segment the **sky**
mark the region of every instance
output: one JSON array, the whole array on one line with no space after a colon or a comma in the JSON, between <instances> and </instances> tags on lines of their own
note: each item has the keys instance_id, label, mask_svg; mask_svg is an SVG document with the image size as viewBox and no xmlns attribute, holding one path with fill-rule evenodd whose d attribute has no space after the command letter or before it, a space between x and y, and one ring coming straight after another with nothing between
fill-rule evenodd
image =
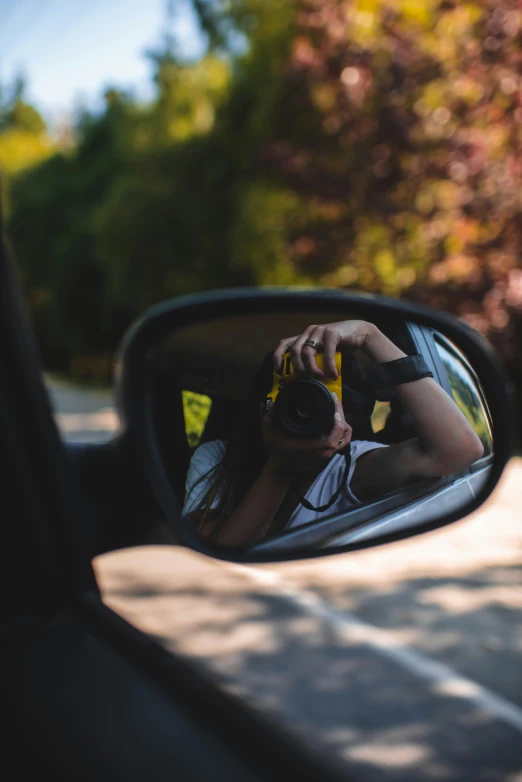
<instances>
[{"instance_id":1,"label":"sky","mask_svg":"<svg viewBox=\"0 0 522 782\"><path fill-rule=\"evenodd\" d=\"M160 44L167 29L167 0L0 0L0 83L9 83L17 73L23 72L28 81L27 96L51 124L69 116L81 104L96 109L105 86L133 87L137 95L146 98L150 91L151 66L143 52ZM203 43L188 2L184 0L173 0L174 15L170 28L180 43L182 53L188 57L196 57L203 52Z\"/></svg>"}]
</instances>

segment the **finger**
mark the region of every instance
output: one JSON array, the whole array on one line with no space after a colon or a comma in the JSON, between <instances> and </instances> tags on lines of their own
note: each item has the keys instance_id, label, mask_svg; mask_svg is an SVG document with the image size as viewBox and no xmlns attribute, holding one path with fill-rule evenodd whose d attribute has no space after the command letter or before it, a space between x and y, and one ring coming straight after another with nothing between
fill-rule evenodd
<instances>
[{"instance_id":1,"label":"finger","mask_svg":"<svg viewBox=\"0 0 522 782\"><path fill-rule=\"evenodd\" d=\"M332 395L334 402L335 411L334 414L334 419L337 421L341 421L344 425L346 422L343 405L334 391Z\"/></svg>"},{"instance_id":2,"label":"finger","mask_svg":"<svg viewBox=\"0 0 522 782\"><path fill-rule=\"evenodd\" d=\"M338 423L332 430L329 435L327 441L327 447L337 449L343 446L344 443L345 429L344 425Z\"/></svg>"},{"instance_id":3,"label":"finger","mask_svg":"<svg viewBox=\"0 0 522 782\"><path fill-rule=\"evenodd\" d=\"M319 367L316 361L317 348L304 344L302 350L301 354L306 373L319 378L324 378L324 372ZM306 339L312 339L318 343L318 348L322 350L322 341L324 328L319 326L312 331Z\"/></svg>"},{"instance_id":4,"label":"finger","mask_svg":"<svg viewBox=\"0 0 522 782\"><path fill-rule=\"evenodd\" d=\"M337 453L345 448L350 442L349 430L342 428L344 429L339 430L334 434L332 433L331 437L328 443L328 448L332 450Z\"/></svg>"},{"instance_id":5,"label":"finger","mask_svg":"<svg viewBox=\"0 0 522 782\"><path fill-rule=\"evenodd\" d=\"M267 409L263 418L263 420L266 425L270 425L272 420L273 414L273 402L270 400L268 403Z\"/></svg>"},{"instance_id":6,"label":"finger","mask_svg":"<svg viewBox=\"0 0 522 782\"><path fill-rule=\"evenodd\" d=\"M329 446L337 448L342 447L348 431L349 427L345 420L344 413L342 406L336 395L333 395L335 404L334 425L327 439Z\"/></svg>"},{"instance_id":7,"label":"finger","mask_svg":"<svg viewBox=\"0 0 522 782\"><path fill-rule=\"evenodd\" d=\"M335 362L335 354L341 339L340 335L336 329L328 327L324 329L323 338L323 351L324 355L325 375L337 380L338 374Z\"/></svg>"},{"instance_id":8,"label":"finger","mask_svg":"<svg viewBox=\"0 0 522 782\"><path fill-rule=\"evenodd\" d=\"M273 363L275 371L280 371L282 364L283 355L291 348L295 341L296 341L297 337L288 338L282 339L273 354Z\"/></svg>"},{"instance_id":9,"label":"finger","mask_svg":"<svg viewBox=\"0 0 522 782\"><path fill-rule=\"evenodd\" d=\"M341 436L337 442L336 449L338 450L342 450L350 444L351 440L351 427L345 425L341 434Z\"/></svg>"},{"instance_id":10,"label":"finger","mask_svg":"<svg viewBox=\"0 0 522 782\"><path fill-rule=\"evenodd\" d=\"M292 346L291 351L291 357L293 366L297 374L306 374L306 369L303 362L302 353L303 347L306 340L313 331L317 328L315 324L307 327L303 333L298 337Z\"/></svg>"}]
</instances>

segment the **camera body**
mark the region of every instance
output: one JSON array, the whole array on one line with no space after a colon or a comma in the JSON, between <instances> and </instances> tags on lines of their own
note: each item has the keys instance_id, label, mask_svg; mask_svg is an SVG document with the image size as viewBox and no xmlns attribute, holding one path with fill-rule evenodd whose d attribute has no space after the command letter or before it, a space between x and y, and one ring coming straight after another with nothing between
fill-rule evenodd
<instances>
[{"instance_id":1,"label":"camera body","mask_svg":"<svg viewBox=\"0 0 522 782\"><path fill-rule=\"evenodd\" d=\"M334 427L335 404L332 393L336 394L342 404L342 359L340 351L335 353L335 361L338 374L337 379L321 381L316 378L297 376L291 361L291 355L288 351L283 357L280 370L273 373L273 386L266 399L273 402L273 426L286 436L313 438L328 435ZM324 354L317 354L315 358L319 368L324 371Z\"/></svg>"}]
</instances>

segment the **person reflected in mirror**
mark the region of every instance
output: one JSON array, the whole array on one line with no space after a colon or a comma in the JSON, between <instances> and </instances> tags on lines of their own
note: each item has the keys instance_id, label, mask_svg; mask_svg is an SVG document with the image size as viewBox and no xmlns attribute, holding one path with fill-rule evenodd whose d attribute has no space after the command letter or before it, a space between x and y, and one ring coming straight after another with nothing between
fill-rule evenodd
<instances>
[{"instance_id":1,"label":"person reflected in mirror","mask_svg":"<svg viewBox=\"0 0 522 782\"><path fill-rule=\"evenodd\" d=\"M244 548L298 526L324 518L323 509L342 487L334 503L328 506L328 515L344 513L387 493L422 479L457 474L482 456L484 447L468 421L451 398L431 376L396 383L393 394L412 422L417 436L390 446L376 441L352 440L352 429L347 423L341 402L335 397L334 426L328 435L315 438L297 438L284 434L274 426L272 404L262 416L260 411L272 386L274 369L279 369L285 352L290 352L293 366L298 374L324 381L338 376L335 360L336 351L361 349L378 367L408 356L372 323L359 320L308 326L302 334L282 339L273 354L266 359L258 371L240 415L236 430L228 442L220 440L202 444L193 454L188 473L183 514L195 527L201 537L220 546ZM316 358L318 350L324 354L323 371L319 368Z\"/></svg>"}]
</instances>

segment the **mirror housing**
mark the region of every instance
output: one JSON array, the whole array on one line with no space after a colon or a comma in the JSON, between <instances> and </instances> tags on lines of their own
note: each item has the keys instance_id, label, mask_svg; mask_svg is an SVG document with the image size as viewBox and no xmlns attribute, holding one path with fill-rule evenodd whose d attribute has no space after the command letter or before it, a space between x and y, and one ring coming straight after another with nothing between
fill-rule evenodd
<instances>
[{"instance_id":1,"label":"mirror housing","mask_svg":"<svg viewBox=\"0 0 522 782\"><path fill-rule=\"evenodd\" d=\"M168 301L150 309L126 333L117 356L115 392L117 409L125 432L141 465L156 501L166 518L178 542L204 554L227 560L247 563L300 559L364 548L408 537L442 527L467 515L480 506L494 489L513 450L514 438L514 391L494 350L480 334L463 322L443 312L410 302L379 296L328 289L248 288L207 292ZM474 488L470 486L469 498L457 505L449 499L438 503L438 512L434 518L389 531L376 529L369 535L363 521L353 534L343 538L341 529L336 545L319 548L313 534L295 531L272 543L266 541L240 552L208 544L182 520L180 497L183 491L182 480L177 485L170 479L158 439L155 418L157 364L150 360L165 340L188 327L230 317L231 313L253 319L267 316L304 317L310 322L318 322L317 313L322 313L323 320L337 320L343 316L378 322L399 319L436 330L453 343L466 357L481 385L494 429L495 442L493 458L486 476ZM177 443L179 459L187 459L190 455L182 452L186 445L180 437ZM289 544L293 535L294 545Z\"/></svg>"}]
</instances>

